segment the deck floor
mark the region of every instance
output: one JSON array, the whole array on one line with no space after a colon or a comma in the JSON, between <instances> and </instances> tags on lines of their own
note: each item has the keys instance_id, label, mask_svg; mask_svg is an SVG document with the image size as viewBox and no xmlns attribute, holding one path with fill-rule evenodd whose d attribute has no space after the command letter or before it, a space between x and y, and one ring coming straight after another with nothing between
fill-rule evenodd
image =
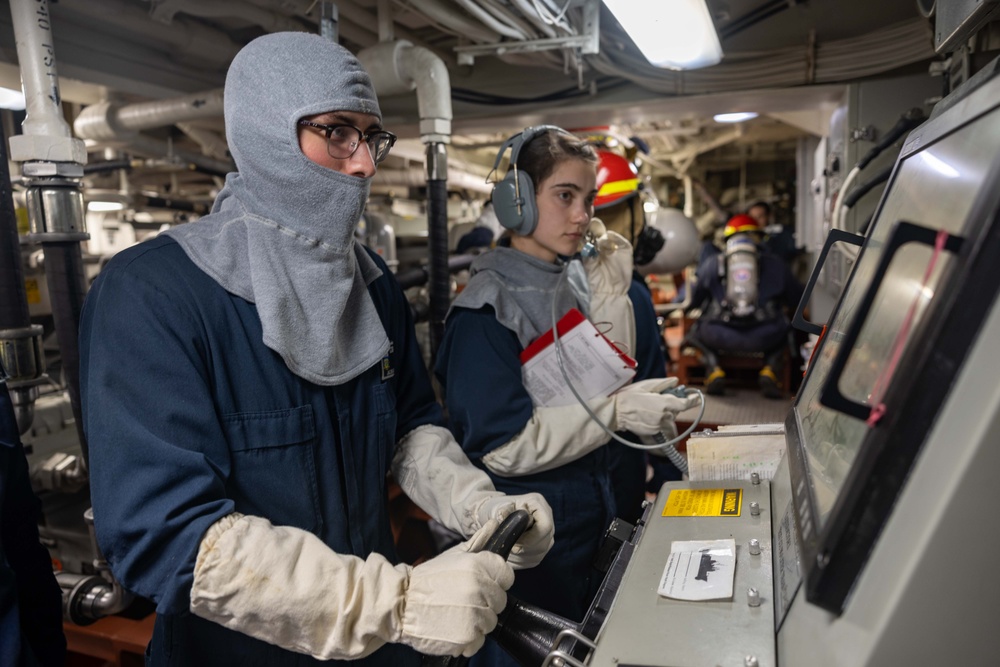
<instances>
[{"instance_id":1,"label":"deck floor","mask_svg":"<svg viewBox=\"0 0 1000 667\"><path fill-rule=\"evenodd\" d=\"M783 423L792 402L792 397L777 399L766 398L755 388L727 388L725 395L717 396L706 395L706 410L698 430L722 425L741 424ZM697 407L677 415L677 423L681 431L687 428L698 413ZM704 389L701 387L692 385L693 388Z\"/></svg>"}]
</instances>

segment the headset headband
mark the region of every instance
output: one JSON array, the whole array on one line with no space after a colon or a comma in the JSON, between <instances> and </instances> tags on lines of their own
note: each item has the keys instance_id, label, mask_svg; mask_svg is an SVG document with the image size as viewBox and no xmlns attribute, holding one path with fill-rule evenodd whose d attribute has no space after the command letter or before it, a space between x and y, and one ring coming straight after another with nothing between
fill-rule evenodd
<instances>
[{"instance_id":1,"label":"headset headband","mask_svg":"<svg viewBox=\"0 0 1000 667\"><path fill-rule=\"evenodd\" d=\"M515 166L522 147L538 136L548 131L553 131L565 134L571 134L564 129L560 127L552 125L539 125L525 128L523 131L512 136L503 142L497 154L493 168L494 170L498 169L503 156L507 149L511 148L510 166Z\"/></svg>"}]
</instances>

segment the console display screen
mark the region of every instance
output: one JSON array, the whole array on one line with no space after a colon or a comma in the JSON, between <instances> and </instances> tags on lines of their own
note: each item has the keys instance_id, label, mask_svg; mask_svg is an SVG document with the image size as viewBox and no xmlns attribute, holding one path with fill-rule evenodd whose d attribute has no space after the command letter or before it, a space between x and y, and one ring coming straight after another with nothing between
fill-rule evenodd
<instances>
[{"instance_id":1,"label":"console display screen","mask_svg":"<svg viewBox=\"0 0 1000 667\"><path fill-rule=\"evenodd\" d=\"M898 165L871 227L869 238L822 343L794 407L817 520L816 530L821 532L849 476L869 429L865 421L822 406L818 398L831 366L880 261L884 245L898 220L961 235L971 208L981 188L988 184L987 173L1000 150L1000 114L996 110L905 157ZM913 243L902 246L891 262L841 376L839 389L847 399L874 406L892 381L895 360L901 356L924 317L933 316L933 305L941 277L956 258L951 252L940 252L936 257L932 247Z\"/></svg>"}]
</instances>

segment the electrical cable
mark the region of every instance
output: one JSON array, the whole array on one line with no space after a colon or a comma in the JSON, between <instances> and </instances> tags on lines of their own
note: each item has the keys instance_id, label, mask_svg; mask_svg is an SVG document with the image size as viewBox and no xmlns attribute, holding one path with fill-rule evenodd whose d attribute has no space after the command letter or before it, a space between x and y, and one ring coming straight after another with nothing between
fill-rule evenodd
<instances>
[{"instance_id":1,"label":"electrical cable","mask_svg":"<svg viewBox=\"0 0 1000 667\"><path fill-rule=\"evenodd\" d=\"M558 316L556 308L556 296L566 280L567 272L564 268L554 291L551 310L553 325L552 330L558 366L564 380L576 399L581 404L592 420L600 426L613 439L631 448L648 451L660 451L683 472L687 472L688 466L685 457L677 451L674 444L689 436L700 423L705 411L705 398L700 390L679 386L665 392L681 397L695 395L699 396L700 408L698 415L688 429L668 441L662 432L650 437L654 442L650 444L639 443L623 438L613 431L593 411L572 382L567 371L558 329Z\"/></svg>"},{"instance_id":2,"label":"electrical cable","mask_svg":"<svg viewBox=\"0 0 1000 667\"><path fill-rule=\"evenodd\" d=\"M535 9L541 19L550 25L558 25L566 14L569 7L572 3L572 0L566 0L565 4L560 12L557 16L553 16L548 10L544 10L538 0L532 0Z\"/></svg>"},{"instance_id":3,"label":"electrical cable","mask_svg":"<svg viewBox=\"0 0 1000 667\"><path fill-rule=\"evenodd\" d=\"M678 73L655 68L637 53L617 46L625 37L612 29L602 32L600 55L586 58L589 65L602 74L624 78L650 91L667 94L695 94L745 89L752 80L754 87L782 87L843 81L848 78L861 78L932 58L935 54L926 37L927 28L925 20L905 22L855 38L818 43L814 49L816 67L811 78L801 65L807 54L807 47L788 47L754 54L727 54L723 63L715 67Z\"/></svg>"},{"instance_id":4,"label":"electrical cable","mask_svg":"<svg viewBox=\"0 0 1000 667\"><path fill-rule=\"evenodd\" d=\"M889 165L869 180L857 186L848 193L842 199L842 206L846 209L853 207L862 197L878 185L887 181L895 165Z\"/></svg>"},{"instance_id":5,"label":"electrical cable","mask_svg":"<svg viewBox=\"0 0 1000 667\"><path fill-rule=\"evenodd\" d=\"M771 0L771 2L765 4L735 19L718 31L720 40L727 39L760 22L797 4L797 0Z\"/></svg>"},{"instance_id":6,"label":"electrical cable","mask_svg":"<svg viewBox=\"0 0 1000 667\"><path fill-rule=\"evenodd\" d=\"M451 88L452 98L458 101L477 104L500 105L509 105L528 104L567 100L580 97L586 97L591 95L590 90L581 90L575 86L532 98L520 98L500 96L462 88ZM596 85L604 91L614 90L629 83L620 79L605 79L596 81Z\"/></svg>"}]
</instances>

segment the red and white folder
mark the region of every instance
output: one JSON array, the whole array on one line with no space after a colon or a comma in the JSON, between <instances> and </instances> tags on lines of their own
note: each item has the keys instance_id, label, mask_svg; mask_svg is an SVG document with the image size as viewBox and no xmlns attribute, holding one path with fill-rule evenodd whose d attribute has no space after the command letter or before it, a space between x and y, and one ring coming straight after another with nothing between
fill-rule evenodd
<instances>
[{"instance_id":1,"label":"red and white folder","mask_svg":"<svg viewBox=\"0 0 1000 667\"><path fill-rule=\"evenodd\" d=\"M584 400L607 396L631 381L636 372L636 361L621 351L609 340L577 309L571 309L557 324L562 353L567 373L573 386ZM521 352L522 374L523 382L536 407L554 407L575 404L577 400L560 370L551 328Z\"/></svg>"}]
</instances>

